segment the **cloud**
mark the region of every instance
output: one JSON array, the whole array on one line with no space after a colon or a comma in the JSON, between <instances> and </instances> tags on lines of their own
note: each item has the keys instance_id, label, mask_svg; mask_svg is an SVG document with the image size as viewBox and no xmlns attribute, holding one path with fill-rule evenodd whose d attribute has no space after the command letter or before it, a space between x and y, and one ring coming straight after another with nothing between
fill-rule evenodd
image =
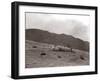
<instances>
[{"instance_id":1,"label":"cloud","mask_svg":"<svg viewBox=\"0 0 100 81\"><path fill-rule=\"evenodd\" d=\"M65 15L49 14L42 14L38 13L40 14L32 13L27 13L26 16L26 28L33 28L45 30L51 32L59 34L68 34L81 39L87 41L89 41L89 17L87 16L88 17L78 16L74 15L74 16ZM84 19L86 20L83 20Z\"/></svg>"}]
</instances>

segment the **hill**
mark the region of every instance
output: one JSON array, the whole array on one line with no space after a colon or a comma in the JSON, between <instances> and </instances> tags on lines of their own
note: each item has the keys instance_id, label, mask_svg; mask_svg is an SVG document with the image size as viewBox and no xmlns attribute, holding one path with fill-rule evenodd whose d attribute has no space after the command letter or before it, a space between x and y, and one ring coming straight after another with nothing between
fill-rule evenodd
<instances>
[{"instance_id":1,"label":"hill","mask_svg":"<svg viewBox=\"0 0 100 81\"><path fill-rule=\"evenodd\" d=\"M74 49L84 50L85 51L89 51L89 42L81 40L81 39L73 37L74 36L63 34L59 34L53 33L46 31L38 29L27 29L26 28L25 33L26 40L36 41L37 42L50 44L59 45L70 47Z\"/></svg>"},{"instance_id":2,"label":"hill","mask_svg":"<svg viewBox=\"0 0 100 81\"><path fill-rule=\"evenodd\" d=\"M51 49L52 44L42 43L37 42L28 40L26 40L25 43L25 68L33 68L48 67L55 67L70 66L78 66L89 65L89 53L85 51L74 49L73 50L74 52L69 51L69 49L66 51L55 51Z\"/></svg>"}]
</instances>

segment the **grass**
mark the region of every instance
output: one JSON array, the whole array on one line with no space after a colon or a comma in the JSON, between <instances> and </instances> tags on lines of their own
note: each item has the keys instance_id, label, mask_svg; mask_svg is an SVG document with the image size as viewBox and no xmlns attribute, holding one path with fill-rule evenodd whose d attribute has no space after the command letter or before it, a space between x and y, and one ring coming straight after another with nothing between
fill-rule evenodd
<instances>
[{"instance_id":1,"label":"grass","mask_svg":"<svg viewBox=\"0 0 100 81\"><path fill-rule=\"evenodd\" d=\"M70 49L69 49L66 51L62 50L58 50L56 51L52 50L52 44L39 43L37 42L27 40L26 42L25 53L25 67L28 68L43 67L55 67L60 66L58 67L63 66L76 66L85 65L89 65L89 54L88 52L75 49L72 50L75 52L70 52Z\"/></svg>"}]
</instances>

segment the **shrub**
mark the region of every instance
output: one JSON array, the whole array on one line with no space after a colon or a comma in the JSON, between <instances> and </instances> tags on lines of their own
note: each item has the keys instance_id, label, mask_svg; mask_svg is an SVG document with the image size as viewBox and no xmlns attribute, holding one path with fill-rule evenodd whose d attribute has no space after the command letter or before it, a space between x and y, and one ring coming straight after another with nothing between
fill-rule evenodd
<instances>
[{"instance_id":1,"label":"shrub","mask_svg":"<svg viewBox=\"0 0 100 81\"><path fill-rule=\"evenodd\" d=\"M80 59L83 60L85 60L85 58L81 55L80 54Z\"/></svg>"},{"instance_id":2,"label":"shrub","mask_svg":"<svg viewBox=\"0 0 100 81\"><path fill-rule=\"evenodd\" d=\"M42 53L39 55L43 56L47 54L46 53Z\"/></svg>"},{"instance_id":3,"label":"shrub","mask_svg":"<svg viewBox=\"0 0 100 81\"><path fill-rule=\"evenodd\" d=\"M37 46L33 46L32 48L37 48Z\"/></svg>"},{"instance_id":4,"label":"shrub","mask_svg":"<svg viewBox=\"0 0 100 81\"><path fill-rule=\"evenodd\" d=\"M61 56L58 56L58 58L61 58Z\"/></svg>"}]
</instances>

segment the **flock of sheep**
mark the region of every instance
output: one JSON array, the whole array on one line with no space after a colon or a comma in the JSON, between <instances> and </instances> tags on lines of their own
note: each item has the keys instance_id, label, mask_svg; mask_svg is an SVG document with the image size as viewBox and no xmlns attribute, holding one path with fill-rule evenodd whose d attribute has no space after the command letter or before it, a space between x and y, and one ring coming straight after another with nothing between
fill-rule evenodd
<instances>
[{"instance_id":1,"label":"flock of sheep","mask_svg":"<svg viewBox=\"0 0 100 81\"><path fill-rule=\"evenodd\" d=\"M52 45L52 48L50 48L54 51L59 51L68 52L72 52L73 51L72 48L67 47L58 45L56 46L57 45Z\"/></svg>"},{"instance_id":2,"label":"flock of sheep","mask_svg":"<svg viewBox=\"0 0 100 81\"><path fill-rule=\"evenodd\" d=\"M38 48L43 49L48 49L53 51L57 51L68 52L74 52L74 50L72 50L72 49L69 45L67 46L57 45L51 44L39 43L31 41L32 42L28 41L30 42L26 41L26 48L27 46L26 50L30 49L30 50L35 48L36 50L37 48L40 49Z\"/></svg>"}]
</instances>

